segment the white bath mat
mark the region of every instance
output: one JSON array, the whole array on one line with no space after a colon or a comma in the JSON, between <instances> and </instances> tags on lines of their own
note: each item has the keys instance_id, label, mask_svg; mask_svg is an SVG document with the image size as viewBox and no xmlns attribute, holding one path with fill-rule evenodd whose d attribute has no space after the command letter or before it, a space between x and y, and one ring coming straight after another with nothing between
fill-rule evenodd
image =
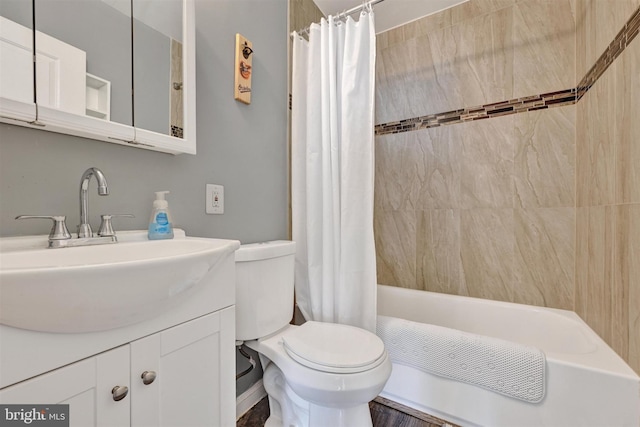
<instances>
[{"instance_id":1,"label":"white bath mat","mask_svg":"<svg viewBox=\"0 0 640 427\"><path fill-rule=\"evenodd\" d=\"M424 324L397 318L378 315L377 334L384 341L388 354L393 362L413 367L429 373L479 386L504 395L531 403L539 403L545 396L545 370L546 362L544 353L539 349L507 341L429 324Z\"/></svg>"}]
</instances>

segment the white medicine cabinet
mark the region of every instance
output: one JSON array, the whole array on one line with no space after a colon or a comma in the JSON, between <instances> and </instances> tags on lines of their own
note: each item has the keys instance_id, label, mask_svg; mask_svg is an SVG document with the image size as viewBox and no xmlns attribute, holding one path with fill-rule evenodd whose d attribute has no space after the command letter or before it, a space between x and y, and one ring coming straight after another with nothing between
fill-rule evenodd
<instances>
[{"instance_id":1,"label":"white medicine cabinet","mask_svg":"<svg viewBox=\"0 0 640 427\"><path fill-rule=\"evenodd\" d=\"M195 0L81 0L1 0L0 5L0 122L174 154L196 154L195 95Z\"/></svg>"}]
</instances>

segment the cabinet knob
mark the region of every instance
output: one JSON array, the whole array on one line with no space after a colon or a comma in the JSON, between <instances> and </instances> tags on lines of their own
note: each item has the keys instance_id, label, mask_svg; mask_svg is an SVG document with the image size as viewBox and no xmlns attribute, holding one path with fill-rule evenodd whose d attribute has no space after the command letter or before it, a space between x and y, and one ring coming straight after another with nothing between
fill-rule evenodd
<instances>
[{"instance_id":1,"label":"cabinet knob","mask_svg":"<svg viewBox=\"0 0 640 427\"><path fill-rule=\"evenodd\" d=\"M128 392L128 387L124 386L116 386L111 390L114 402L115 401L119 401L123 399L127 396Z\"/></svg>"},{"instance_id":2,"label":"cabinet knob","mask_svg":"<svg viewBox=\"0 0 640 427\"><path fill-rule=\"evenodd\" d=\"M153 383L157 376L156 372L154 371L144 371L141 376L142 379L144 384L147 385Z\"/></svg>"}]
</instances>

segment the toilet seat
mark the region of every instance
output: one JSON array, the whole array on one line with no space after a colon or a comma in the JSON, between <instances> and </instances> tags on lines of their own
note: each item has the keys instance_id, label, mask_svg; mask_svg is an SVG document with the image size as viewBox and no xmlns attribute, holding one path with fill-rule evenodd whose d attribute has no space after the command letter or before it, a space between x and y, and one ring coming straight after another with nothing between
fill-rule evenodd
<instances>
[{"instance_id":1,"label":"toilet seat","mask_svg":"<svg viewBox=\"0 0 640 427\"><path fill-rule=\"evenodd\" d=\"M281 337L285 350L290 357L302 365L318 371L330 373L357 373L372 369L382 363L385 359L385 354L384 344L378 336L366 330L347 325L309 321L298 327L290 330Z\"/></svg>"}]
</instances>

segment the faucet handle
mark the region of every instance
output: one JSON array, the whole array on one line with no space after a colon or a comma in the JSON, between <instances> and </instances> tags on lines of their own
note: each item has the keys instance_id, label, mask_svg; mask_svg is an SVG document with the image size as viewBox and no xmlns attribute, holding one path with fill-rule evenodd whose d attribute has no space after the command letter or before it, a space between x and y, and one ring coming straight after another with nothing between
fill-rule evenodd
<instances>
[{"instance_id":1,"label":"faucet handle","mask_svg":"<svg viewBox=\"0 0 640 427\"><path fill-rule=\"evenodd\" d=\"M101 223L97 235L103 237L108 237L115 236L115 232L113 229L111 219L115 217L128 217L132 218L136 217L132 214L106 214L101 216Z\"/></svg>"},{"instance_id":2,"label":"faucet handle","mask_svg":"<svg viewBox=\"0 0 640 427\"><path fill-rule=\"evenodd\" d=\"M50 232L49 236L49 240L66 240L71 238L71 235L68 230L65 222L66 220L66 216L62 216L30 215L20 215L15 218L16 220L27 219L48 219L53 220L53 226Z\"/></svg>"}]
</instances>

